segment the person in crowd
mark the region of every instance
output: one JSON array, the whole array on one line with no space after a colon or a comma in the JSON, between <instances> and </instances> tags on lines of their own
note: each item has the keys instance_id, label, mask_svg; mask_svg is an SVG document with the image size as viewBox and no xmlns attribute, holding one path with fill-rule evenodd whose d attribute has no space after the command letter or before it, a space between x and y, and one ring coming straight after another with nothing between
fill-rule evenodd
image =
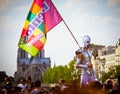
<instances>
[{"instance_id":1,"label":"person in crowd","mask_svg":"<svg viewBox=\"0 0 120 94\"><path fill-rule=\"evenodd\" d=\"M95 81L95 79L93 67L91 61L91 59L92 53L89 51L91 38L87 35L83 37L83 41L84 45L83 49L80 49L75 52L76 56L76 68L81 69L82 69L81 77L80 86L83 87L90 83L90 82Z\"/></svg>"},{"instance_id":2,"label":"person in crowd","mask_svg":"<svg viewBox=\"0 0 120 94\"><path fill-rule=\"evenodd\" d=\"M107 86L107 84L103 83L102 85L102 89L101 89L103 94L107 94L107 89L108 91Z\"/></svg>"},{"instance_id":3,"label":"person in crowd","mask_svg":"<svg viewBox=\"0 0 120 94\"><path fill-rule=\"evenodd\" d=\"M21 94L21 88L17 86L14 86L14 89L12 93L10 94ZM25 92L24 94L26 94ZM22 91L22 93L23 93L23 92Z\"/></svg>"},{"instance_id":4,"label":"person in crowd","mask_svg":"<svg viewBox=\"0 0 120 94\"><path fill-rule=\"evenodd\" d=\"M42 94L41 87L41 81L40 80L36 80L34 83L34 89L29 93L32 94Z\"/></svg>"},{"instance_id":5,"label":"person in crowd","mask_svg":"<svg viewBox=\"0 0 120 94\"><path fill-rule=\"evenodd\" d=\"M118 82L119 83L115 83L110 94L120 94L120 75L118 75L118 80L117 78Z\"/></svg>"},{"instance_id":6,"label":"person in crowd","mask_svg":"<svg viewBox=\"0 0 120 94\"><path fill-rule=\"evenodd\" d=\"M2 90L2 93L5 94L12 94L12 87L13 89L12 83L9 77L5 77L4 80L5 85L4 86Z\"/></svg>"},{"instance_id":7,"label":"person in crowd","mask_svg":"<svg viewBox=\"0 0 120 94\"><path fill-rule=\"evenodd\" d=\"M26 81L27 87L26 88L26 92L29 92L33 89L34 85L33 87L34 82L33 84L31 77L27 76L29 77L26 77Z\"/></svg>"},{"instance_id":8,"label":"person in crowd","mask_svg":"<svg viewBox=\"0 0 120 94\"><path fill-rule=\"evenodd\" d=\"M51 87L49 91L49 94L57 94L56 89L55 87Z\"/></svg>"},{"instance_id":9,"label":"person in crowd","mask_svg":"<svg viewBox=\"0 0 120 94\"><path fill-rule=\"evenodd\" d=\"M110 94L112 90L113 86L113 84L112 80L108 79L106 82L107 86L107 93Z\"/></svg>"},{"instance_id":10,"label":"person in crowd","mask_svg":"<svg viewBox=\"0 0 120 94\"><path fill-rule=\"evenodd\" d=\"M61 90L61 87L57 85L55 85L55 87L57 94L60 94Z\"/></svg>"},{"instance_id":11,"label":"person in crowd","mask_svg":"<svg viewBox=\"0 0 120 94\"><path fill-rule=\"evenodd\" d=\"M27 86L26 81L23 77L20 81L20 82L17 87L20 87L21 89L21 94L25 94L25 93Z\"/></svg>"},{"instance_id":12,"label":"person in crowd","mask_svg":"<svg viewBox=\"0 0 120 94\"><path fill-rule=\"evenodd\" d=\"M68 87L65 85L65 80L63 79L59 79L59 83L61 90L62 91Z\"/></svg>"},{"instance_id":13,"label":"person in crowd","mask_svg":"<svg viewBox=\"0 0 120 94\"><path fill-rule=\"evenodd\" d=\"M48 94L50 93L46 90L44 90L43 89L42 94Z\"/></svg>"},{"instance_id":14,"label":"person in crowd","mask_svg":"<svg viewBox=\"0 0 120 94\"><path fill-rule=\"evenodd\" d=\"M79 83L77 81L73 81L67 88L60 92L62 93L59 94L90 94L86 91L89 91L84 89L87 89L82 87L82 88L79 87Z\"/></svg>"},{"instance_id":15,"label":"person in crowd","mask_svg":"<svg viewBox=\"0 0 120 94\"><path fill-rule=\"evenodd\" d=\"M107 94L107 92L104 92L103 89L103 85L98 81L93 81L87 85L86 88L88 91L86 91L90 94Z\"/></svg>"}]
</instances>

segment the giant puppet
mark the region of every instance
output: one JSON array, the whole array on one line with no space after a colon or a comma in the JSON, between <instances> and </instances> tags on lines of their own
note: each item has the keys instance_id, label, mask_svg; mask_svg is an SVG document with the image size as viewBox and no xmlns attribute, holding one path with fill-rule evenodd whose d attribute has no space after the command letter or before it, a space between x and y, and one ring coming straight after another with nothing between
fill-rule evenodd
<instances>
[{"instance_id":1,"label":"giant puppet","mask_svg":"<svg viewBox=\"0 0 120 94\"><path fill-rule=\"evenodd\" d=\"M91 82L95 80L93 67L91 61L91 55L92 55L89 50L91 38L87 35L83 37L83 41L84 45L83 49L80 49L76 51L76 67L77 69L81 69L82 70L81 77L80 86L83 87L90 83Z\"/></svg>"}]
</instances>

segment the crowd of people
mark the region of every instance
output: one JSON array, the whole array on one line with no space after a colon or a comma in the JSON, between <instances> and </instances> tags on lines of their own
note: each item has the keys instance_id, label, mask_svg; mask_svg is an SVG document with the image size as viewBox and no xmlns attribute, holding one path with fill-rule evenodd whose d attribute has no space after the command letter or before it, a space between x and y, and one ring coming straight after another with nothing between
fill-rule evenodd
<instances>
[{"instance_id":1,"label":"crowd of people","mask_svg":"<svg viewBox=\"0 0 120 94\"><path fill-rule=\"evenodd\" d=\"M13 84L10 79L9 77L5 77L4 80L4 85L0 90L0 94L49 94L48 90L45 89L41 87L41 81L39 80L37 80L33 82L31 78L32 77L21 78L18 84L17 84L13 86ZM51 89L50 91L52 92L54 90Z\"/></svg>"},{"instance_id":2,"label":"crowd of people","mask_svg":"<svg viewBox=\"0 0 120 94\"><path fill-rule=\"evenodd\" d=\"M19 83L15 86L13 88L13 86L9 78L7 76L4 80L4 84L5 83L1 90L1 93L0 94L120 94L120 75L118 78L118 82L117 82L113 84L113 81L109 79L106 83L103 83L105 84L98 82L100 81L94 81L83 87L80 87L80 86L79 82L75 81L71 82L70 84L66 84L64 79L60 79L58 84L52 87L46 88L42 87L41 85L41 81L39 80L37 80L33 82L32 81L30 77L22 78Z\"/></svg>"},{"instance_id":3,"label":"crowd of people","mask_svg":"<svg viewBox=\"0 0 120 94\"><path fill-rule=\"evenodd\" d=\"M37 80L33 82L31 78L32 77L21 78L19 82L19 83L14 86L13 85L13 84L10 79L9 77L5 77L4 80L4 85L0 90L0 94L58 94L62 91L60 90L63 90L64 86L64 80L60 80L59 83L60 81L60 85L57 85L53 87L49 87L45 88L41 87L41 81L39 80Z\"/></svg>"}]
</instances>

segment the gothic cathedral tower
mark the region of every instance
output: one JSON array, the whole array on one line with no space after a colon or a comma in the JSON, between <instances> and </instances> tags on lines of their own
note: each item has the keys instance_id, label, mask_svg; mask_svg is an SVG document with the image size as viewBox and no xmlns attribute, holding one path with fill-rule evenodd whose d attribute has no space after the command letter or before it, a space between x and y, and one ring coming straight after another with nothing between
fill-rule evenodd
<instances>
[{"instance_id":1,"label":"gothic cathedral tower","mask_svg":"<svg viewBox=\"0 0 120 94\"><path fill-rule=\"evenodd\" d=\"M17 81L21 78L24 78L28 76L32 78L33 81L40 79L38 80L42 80L42 76L44 73L46 69L51 67L51 62L50 58L45 58L44 51L44 49L41 50L35 57L31 57L28 53L19 48L18 47L17 62L17 70L14 75L15 77L15 81Z\"/></svg>"}]
</instances>

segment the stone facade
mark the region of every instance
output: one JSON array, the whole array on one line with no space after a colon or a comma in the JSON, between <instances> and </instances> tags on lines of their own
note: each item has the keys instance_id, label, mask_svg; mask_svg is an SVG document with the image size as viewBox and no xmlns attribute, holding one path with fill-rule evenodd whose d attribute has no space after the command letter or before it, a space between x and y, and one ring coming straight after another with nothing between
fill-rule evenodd
<instances>
[{"instance_id":1,"label":"stone facade","mask_svg":"<svg viewBox=\"0 0 120 94\"><path fill-rule=\"evenodd\" d=\"M95 63L93 64L94 66L95 73L98 79L102 76L102 74L109 71L109 69L111 66L120 65L120 39L119 39L116 44L117 45L113 46L103 47L103 48L98 50L98 55L95 59L93 56L92 61L93 62Z\"/></svg>"},{"instance_id":2,"label":"stone facade","mask_svg":"<svg viewBox=\"0 0 120 94\"><path fill-rule=\"evenodd\" d=\"M44 49L41 50L37 55L38 56L33 57L29 56L29 54L21 49L19 47L18 51L17 60L17 70L14 75L15 79L15 81L18 81L19 79L24 77L24 78L28 76L31 77L32 81L34 81L38 79L42 81L42 75L44 74L45 70L51 67L51 62L50 58L45 58L44 51Z\"/></svg>"}]
</instances>

